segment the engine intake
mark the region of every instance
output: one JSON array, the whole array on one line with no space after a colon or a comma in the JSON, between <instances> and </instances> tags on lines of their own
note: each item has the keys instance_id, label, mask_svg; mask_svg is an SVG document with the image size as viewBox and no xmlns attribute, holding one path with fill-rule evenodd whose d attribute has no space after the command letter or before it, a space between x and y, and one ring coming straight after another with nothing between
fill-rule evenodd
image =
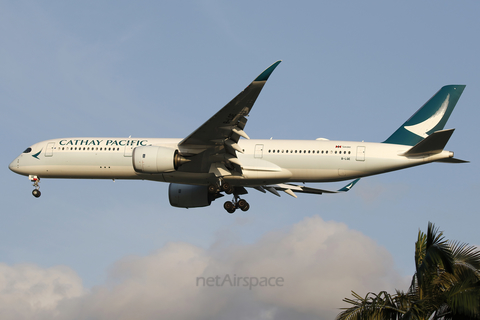
<instances>
[{"instance_id":1,"label":"engine intake","mask_svg":"<svg viewBox=\"0 0 480 320\"><path fill-rule=\"evenodd\" d=\"M140 146L142 147L137 147L133 150L132 159L134 170L140 173L159 173L176 171L182 164L189 161L179 154L178 150L172 148L156 146Z\"/></svg>"}]
</instances>

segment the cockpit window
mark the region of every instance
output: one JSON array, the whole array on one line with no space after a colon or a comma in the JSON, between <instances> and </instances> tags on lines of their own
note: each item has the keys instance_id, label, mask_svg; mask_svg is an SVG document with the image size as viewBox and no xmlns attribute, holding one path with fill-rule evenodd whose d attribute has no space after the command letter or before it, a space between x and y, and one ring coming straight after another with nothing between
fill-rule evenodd
<instances>
[{"instance_id":1,"label":"cockpit window","mask_svg":"<svg viewBox=\"0 0 480 320\"><path fill-rule=\"evenodd\" d=\"M26 149L23 153L30 153L32 150L30 147Z\"/></svg>"}]
</instances>

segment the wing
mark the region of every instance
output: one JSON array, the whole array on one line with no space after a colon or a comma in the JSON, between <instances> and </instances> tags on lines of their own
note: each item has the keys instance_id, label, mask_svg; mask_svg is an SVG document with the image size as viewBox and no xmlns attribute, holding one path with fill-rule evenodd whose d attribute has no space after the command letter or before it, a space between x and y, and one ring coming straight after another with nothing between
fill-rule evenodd
<instances>
[{"instance_id":1,"label":"wing","mask_svg":"<svg viewBox=\"0 0 480 320\"><path fill-rule=\"evenodd\" d=\"M212 172L219 176L229 175L235 168L241 172L239 165L240 164L236 156L236 151L243 152L237 144L240 137L249 138L243 130L246 124L248 115L263 87L271 74L281 61L277 61L260 74L257 78L231 101L197 129L179 143L179 148L182 154L188 155L190 162L181 166L181 171L194 172Z\"/></svg>"},{"instance_id":2,"label":"wing","mask_svg":"<svg viewBox=\"0 0 480 320\"><path fill-rule=\"evenodd\" d=\"M281 184L262 186L255 187L255 189L265 193L267 191L279 196L281 195L276 191L283 191L288 194L296 198L295 192L302 193L316 194L331 193L340 193L349 191L360 179L356 179L337 191L320 189L312 188L304 186L300 186L292 184Z\"/></svg>"}]
</instances>

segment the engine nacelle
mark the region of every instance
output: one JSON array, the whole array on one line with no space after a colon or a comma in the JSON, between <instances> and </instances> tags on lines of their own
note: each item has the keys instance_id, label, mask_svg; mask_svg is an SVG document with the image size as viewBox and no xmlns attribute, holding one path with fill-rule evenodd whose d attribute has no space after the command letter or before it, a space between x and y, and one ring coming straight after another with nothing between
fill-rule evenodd
<instances>
[{"instance_id":1,"label":"engine nacelle","mask_svg":"<svg viewBox=\"0 0 480 320\"><path fill-rule=\"evenodd\" d=\"M208 186L180 184L174 183L169 184L169 197L170 205L174 207L185 208L204 207L210 205L212 200L215 198L213 195L208 192Z\"/></svg>"},{"instance_id":2,"label":"engine nacelle","mask_svg":"<svg viewBox=\"0 0 480 320\"><path fill-rule=\"evenodd\" d=\"M141 173L158 173L169 172L177 170L179 166L188 160L179 155L178 150L166 147L156 146L143 146L134 148L132 155L133 166L135 171Z\"/></svg>"}]
</instances>

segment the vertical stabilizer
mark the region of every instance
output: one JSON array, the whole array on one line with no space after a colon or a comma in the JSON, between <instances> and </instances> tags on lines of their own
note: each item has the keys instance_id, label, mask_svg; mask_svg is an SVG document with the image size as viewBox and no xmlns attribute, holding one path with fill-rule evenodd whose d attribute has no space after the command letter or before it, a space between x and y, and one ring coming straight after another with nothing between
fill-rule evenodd
<instances>
[{"instance_id":1,"label":"vertical stabilizer","mask_svg":"<svg viewBox=\"0 0 480 320\"><path fill-rule=\"evenodd\" d=\"M387 139L384 143L407 145L414 146L432 133L443 129L463 91L465 89L465 85L449 85L443 87L428 101L410 118Z\"/></svg>"}]
</instances>

